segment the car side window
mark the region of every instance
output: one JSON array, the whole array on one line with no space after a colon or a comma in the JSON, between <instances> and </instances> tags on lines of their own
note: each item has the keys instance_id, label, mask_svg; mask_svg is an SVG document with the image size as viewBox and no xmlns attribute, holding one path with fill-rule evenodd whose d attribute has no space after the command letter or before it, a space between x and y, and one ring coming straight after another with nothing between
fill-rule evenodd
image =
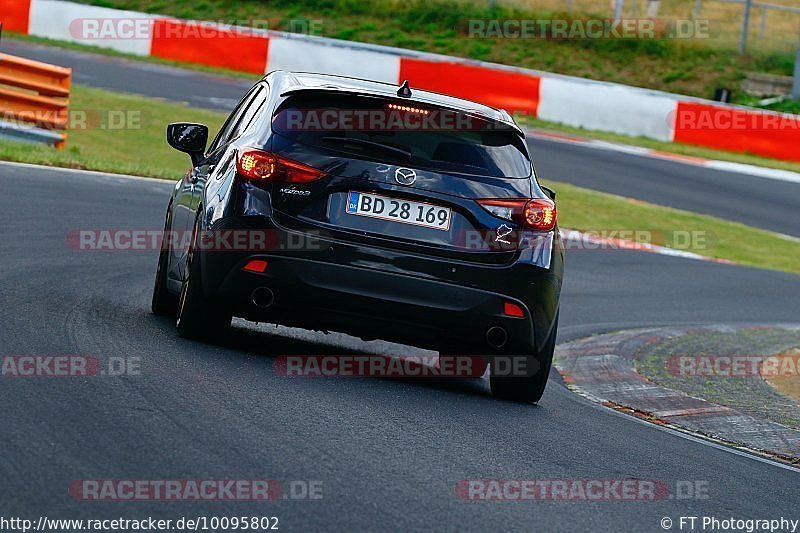
<instances>
[{"instance_id":1,"label":"car side window","mask_svg":"<svg viewBox=\"0 0 800 533\"><path fill-rule=\"evenodd\" d=\"M235 110L231 114L221 129L208 151L209 154L214 152L219 148L227 144L232 138L233 131L239 123L242 116L248 108L255 95L262 91L261 84L258 84L243 98Z\"/></svg>"},{"instance_id":2,"label":"car side window","mask_svg":"<svg viewBox=\"0 0 800 533\"><path fill-rule=\"evenodd\" d=\"M263 107L267 99L268 94L268 90L262 87L256 93L244 114L242 116L237 126L234 130L230 138L235 139L242 135L246 131L248 130L254 119Z\"/></svg>"}]
</instances>

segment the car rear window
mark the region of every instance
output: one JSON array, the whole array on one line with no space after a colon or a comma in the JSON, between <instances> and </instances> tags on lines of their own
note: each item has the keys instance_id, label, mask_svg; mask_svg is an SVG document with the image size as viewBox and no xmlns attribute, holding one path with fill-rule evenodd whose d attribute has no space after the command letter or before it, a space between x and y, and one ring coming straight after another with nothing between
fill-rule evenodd
<instances>
[{"instance_id":1,"label":"car rear window","mask_svg":"<svg viewBox=\"0 0 800 533\"><path fill-rule=\"evenodd\" d=\"M292 142L314 147L326 152L343 154L349 157L404 165L441 172L496 177L527 178L531 173L531 166L523 138L518 131L508 125L472 114L396 99L312 92L290 96L275 112L272 121L274 131Z\"/></svg>"}]
</instances>

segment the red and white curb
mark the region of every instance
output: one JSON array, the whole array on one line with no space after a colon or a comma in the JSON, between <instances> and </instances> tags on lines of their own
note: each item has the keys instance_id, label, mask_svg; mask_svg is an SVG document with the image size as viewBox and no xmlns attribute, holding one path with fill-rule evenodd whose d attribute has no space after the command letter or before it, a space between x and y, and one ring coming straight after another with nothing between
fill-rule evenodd
<instances>
[{"instance_id":1,"label":"red and white curb","mask_svg":"<svg viewBox=\"0 0 800 533\"><path fill-rule=\"evenodd\" d=\"M736 410L657 385L636 372L634 364L639 352L651 344L690 332L707 331L711 334L721 331L731 331L730 325L702 326L641 329L600 335L556 346L554 364L563 377L569 388L592 401L661 425L732 443L740 444L750 449L787 459L800 458L800 431L763 419L752 417ZM797 326L771 326L769 327L797 330Z\"/></svg>"},{"instance_id":2,"label":"red and white curb","mask_svg":"<svg viewBox=\"0 0 800 533\"><path fill-rule=\"evenodd\" d=\"M800 184L800 173L786 170L770 168L747 164L689 156L624 144L535 129L527 129L527 135L531 138L577 145L593 149L623 153L633 155L652 158L729 172L769 179Z\"/></svg>"}]
</instances>

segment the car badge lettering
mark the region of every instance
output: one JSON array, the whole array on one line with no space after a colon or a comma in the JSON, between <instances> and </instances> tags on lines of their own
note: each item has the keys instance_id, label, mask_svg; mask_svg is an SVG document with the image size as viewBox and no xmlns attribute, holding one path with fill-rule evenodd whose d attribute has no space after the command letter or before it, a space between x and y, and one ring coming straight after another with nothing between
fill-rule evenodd
<instances>
[{"instance_id":1,"label":"car badge lettering","mask_svg":"<svg viewBox=\"0 0 800 533\"><path fill-rule=\"evenodd\" d=\"M300 196L307 196L311 194L311 192L307 190L303 190L288 188L283 188L279 190L283 194L293 195Z\"/></svg>"}]
</instances>

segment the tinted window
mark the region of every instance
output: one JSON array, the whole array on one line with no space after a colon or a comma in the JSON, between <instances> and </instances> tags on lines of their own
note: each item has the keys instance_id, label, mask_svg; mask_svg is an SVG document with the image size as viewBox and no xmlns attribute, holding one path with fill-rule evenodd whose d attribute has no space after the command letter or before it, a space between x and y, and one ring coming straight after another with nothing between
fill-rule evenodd
<instances>
[{"instance_id":1,"label":"tinted window","mask_svg":"<svg viewBox=\"0 0 800 533\"><path fill-rule=\"evenodd\" d=\"M267 97L267 91L263 86L258 88L252 100L243 114L237 125L230 136L231 140L236 139L246 131L259 111L262 109Z\"/></svg>"},{"instance_id":2,"label":"tinted window","mask_svg":"<svg viewBox=\"0 0 800 533\"><path fill-rule=\"evenodd\" d=\"M258 92L262 90L260 84L251 89L240 102L231 114L223 126L209 149L209 153L213 152L220 147L226 145L230 140L234 138L233 134L248 106Z\"/></svg>"},{"instance_id":3,"label":"tinted window","mask_svg":"<svg viewBox=\"0 0 800 533\"><path fill-rule=\"evenodd\" d=\"M274 131L292 142L312 146L326 152L346 154L350 157L398 164L444 172L499 177L528 177L532 172L523 137L513 127L475 115L399 100L306 92L289 98L276 110L272 122Z\"/></svg>"}]
</instances>

